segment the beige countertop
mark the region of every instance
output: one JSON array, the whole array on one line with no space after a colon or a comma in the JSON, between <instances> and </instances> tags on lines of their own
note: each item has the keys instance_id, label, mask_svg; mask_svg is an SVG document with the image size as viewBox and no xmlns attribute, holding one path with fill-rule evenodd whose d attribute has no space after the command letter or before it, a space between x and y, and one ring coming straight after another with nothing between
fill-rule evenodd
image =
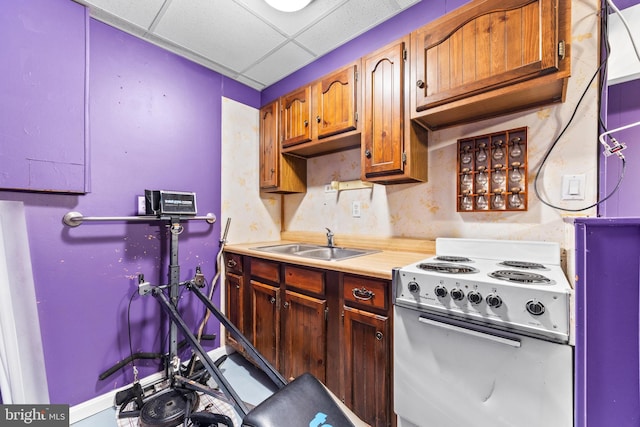
<instances>
[{"instance_id":1,"label":"beige countertop","mask_svg":"<svg viewBox=\"0 0 640 427\"><path fill-rule=\"evenodd\" d=\"M235 244L229 244L225 245L225 251L245 255L306 266L319 268L391 280L392 276L392 268L401 267L424 259L434 255L433 241L406 239L370 239L352 236L335 236L335 246L377 250L374 253L336 261L327 261L311 259L297 256L264 252L254 249L258 247L291 243L303 243L326 244L323 235L315 235L304 233L283 233L282 240L276 241Z\"/></svg>"}]
</instances>

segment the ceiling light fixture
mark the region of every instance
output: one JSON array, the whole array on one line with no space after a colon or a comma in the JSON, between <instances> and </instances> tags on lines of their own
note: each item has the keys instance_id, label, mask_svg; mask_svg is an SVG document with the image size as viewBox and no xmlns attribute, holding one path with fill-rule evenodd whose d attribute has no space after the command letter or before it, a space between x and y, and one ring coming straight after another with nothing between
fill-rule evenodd
<instances>
[{"instance_id":1,"label":"ceiling light fixture","mask_svg":"<svg viewBox=\"0 0 640 427\"><path fill-rule=\"evenodd\" d=\"M308 5L312 0L265 0L267 4L276 9L283 12L293 12L298 11L302 9Z\"/></svg>"}]
</instances>

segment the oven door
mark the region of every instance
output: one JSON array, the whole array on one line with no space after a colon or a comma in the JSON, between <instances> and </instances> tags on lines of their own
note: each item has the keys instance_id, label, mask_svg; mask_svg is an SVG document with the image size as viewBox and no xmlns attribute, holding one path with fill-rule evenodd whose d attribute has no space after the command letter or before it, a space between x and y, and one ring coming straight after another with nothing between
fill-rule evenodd
<instances>
[{"instance_id":1,"label":"oven door","mask_svg":"<svg viewBox=\"0 0 640 427\"><path fill-rule=\"evenodd\" d=\"M402 307L394 306L394 405L399 427L542 427L571 427L573 423L573 368L573 349L570 345L560 344L499 331Z\"/></svg>"}]
</instances>

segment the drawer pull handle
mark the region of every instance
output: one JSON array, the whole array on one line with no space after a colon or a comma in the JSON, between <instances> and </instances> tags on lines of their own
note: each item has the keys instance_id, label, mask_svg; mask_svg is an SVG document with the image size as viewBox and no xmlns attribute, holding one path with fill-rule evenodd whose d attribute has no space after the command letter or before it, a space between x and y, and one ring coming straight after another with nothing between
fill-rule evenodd
<instances>
[{"instance_id":1,"label":"drawer pull handle","mask_svg":"<svg viewBox=\"0 0 640 427\"><path fill-rule=\"evenodd\" d=\"M231 259L229 261L228 259L227 266L230 268L236 267L237 263L235 260Z\"/></svg>"},{"instance_id":2,"label":"drawer pull handle","mask_svg":"<svg viewBox=\"0 0 640 427\"><path fill-rule=\"evenodd\" d=\"M375 296L374 292L363 287L359 289L355 287L352 291L353 296L357 299L360 300L366 301L370 300Z\"/></svg>"}]
</instances>

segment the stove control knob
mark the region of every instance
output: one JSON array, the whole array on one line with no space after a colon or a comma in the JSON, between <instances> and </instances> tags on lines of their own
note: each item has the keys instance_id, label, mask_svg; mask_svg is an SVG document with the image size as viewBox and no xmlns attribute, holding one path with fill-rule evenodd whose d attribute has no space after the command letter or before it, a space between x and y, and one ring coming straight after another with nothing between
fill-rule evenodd
<instances>
[{"instance_id":1,"label":"stove control knob","mask_svg":"<svg viewBox=\"0 0 640 427\"><path fill-rule=\"evenodd\" d=\"M451 297L455 300L461 301L464 297L464 292L458 288L455 288L451 290Z\"/></svg>"},{"instance_id":2,"label":"stove control knob","mask_svg":"<svg viewBox=\"0 0 640 427\"><path fill-rule=\"evenodd\" d=\"M480 304L482 301L482 297L480 293L476 291L470 291L467 297L470 302L475 305Z\"/></svg>"},{"instance_id":3,"label":"stove control knob","mask_svg":"<svg viewBox=\"0 0 640 427\"><path fill-rule=\"evenodd\" d=\"M420 287L417 282L413 281L408 283L408 288L411 293L418 293L420 289Z\"/></svg>"},{"instance_id":4,"label":"stove control knob","mask_svg":"<svg viewBox=\"0 0 640 427\"><path fill-rule=\"evenodd\" d=\"M493 294L491 294L486 297L486 301L489 306L493 308L499 308L502 304L502 300L499 295Z\"/></svg>"},{"instance_id":5,"label":"stove control knob","mask_svg":"<svg viewBox=\"0 0 640 427\"><path fill-rule=\"evenodd\" d=\"M441 298L445 297L446 296L448 292L446 288L443 286L439 285L435 287L434 291L436 295L437 296Z\"/></svg>"},{"instance_id":6,"label":"stove control knob","mask_svg":"<svg viewBox=\"0 0 640 427\"><path fill-rule=\"evenodd\" d=\"M542 315L545 311L545 307L541 302L534 300L529 300L526 304L526 308L529 313L537 316Z\"/></svg>"}]
</instances>

